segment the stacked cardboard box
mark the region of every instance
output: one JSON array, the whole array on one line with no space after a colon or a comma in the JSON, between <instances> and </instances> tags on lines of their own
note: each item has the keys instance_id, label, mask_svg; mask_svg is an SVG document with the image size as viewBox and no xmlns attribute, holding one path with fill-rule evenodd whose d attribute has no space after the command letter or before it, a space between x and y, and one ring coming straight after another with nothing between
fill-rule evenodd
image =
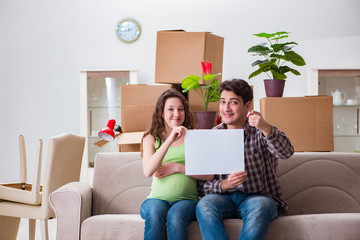
<instances>
[{"instance_id":1,"label":"stacked cardboard box","mask_svg":"<svg viewBox=\"0 0 360 240\"><path fill-rule=\"evenodd\" d=\"M124 132L118 143L120 151L139 151L139 144L141 139L139 134L136 135L138 143L132 139L131 145L128 141L127 133L143 132L150 128L152 117L156 102L161 93L167 89L174 88L181 91L180 85L184 77L190 75L195 75L202 76L201 62L210 61L213 66L212 73L222 73L223 52L224 38L212 34L207 32L189 32L174 30L176 31L158 31L157 36L155 78L155 85L125 85L121 87L121 126ZM193 89L187 95L190 110L194 115L194 111L200 110L204 110L204 104L202 100ZM210 103L207 111L218 111L218 103ZM221 75L217 79L221 82Z\"/></svg>"},{"instance_id":2,"label":"stacked cardboard box","mask_svg":"<svg viewBox=\"0 0 360 240\"><path fill-rule=\"evenodd\" d=\"M121 85L121 128L124 133L120 135L119 140L119 150L124 152L133 151L139 151L141 138L139 134L136 134L138 141L134 141L134 137L130 137L131 142L127 143L126 140L129 139L127 135L132 136L134 132L143 132L149 129L151 124L152 119L152 115L154 111L158 97L166 90L172 88L176 88L176 86L171 84L161 84L151 85L140 84L136 85Z\"/></svg>"},{"instance_id":3,"label":"stacked cardboard box","mask_svg":"<svg viewBox=\"0 0 360 240\"><path fill-rule=\"evenodd\" d=\"M206 61L211 62L213 66L212 73L222 73L224 38L212 34L207 32L186 32L182 30L177 31L159 31L157 34L156 59L155 74L155 83L170 83L177 84L181 83L184 77L190 75L195 75L202 76L202 69L200 63L201 61L205 62ZM221 75L217 78L221 81Z\"/></svg>"},{"instance_id":4,"label":"stacked cardboard box","mask_svg":"<svg viewBox=\"0 0 360 240\"><path fill-rule=\"evenodd\" d=\"M121 85L121 126L124 133L131 132L144 131L150 128L151 121L152 117L158 97L166 90L172 88L177 88L177 85L167 84L159 84L151 85L140 84L136 85Z\"/></svg>"},{"instance_id":5,"label":"stacked cardboard box","mask_svg":"<svg viewBox=\"0 0 360 240\"><path fill-rule=\"evenodd\" d=\"M307 97L293 97L271 98L264 98L260 99L260 110L265 120L272 124L282 131L288 136L294 147L295 151L334 151L333 132L333 119L332 96L309 96Z\"/></svg>"}]
</instances>

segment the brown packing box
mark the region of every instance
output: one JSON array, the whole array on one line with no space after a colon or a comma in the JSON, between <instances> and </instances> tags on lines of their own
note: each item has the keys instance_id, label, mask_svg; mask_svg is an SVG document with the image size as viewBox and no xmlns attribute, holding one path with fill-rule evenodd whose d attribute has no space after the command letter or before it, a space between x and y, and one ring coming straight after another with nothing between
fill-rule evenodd
<instances>
[{"instance_id":1,"label":"brown packing box","mask_svg":"<svg viewBox=\"0 0 360 240\"><path fill-rule=\"evenodd\" d=\"M124 133L120 134L118 138L119 152L139 152L140 150L140 146L141 140L143 136L144 132L132 132L130 133Z\"/></svg>"},{"instance_id":2,"label":"brown packing box","mask_svg":"<svg viewBox=\"0 0 360 240\"><path fill-rule=\"evenodd\" d=\"M201 77L203 73L202 72L201 61L209 61L212 65L212 73L222 73L223 57L224 38L207 32L188 32L177 30L172 31L158 31L157 34L156 59L155 74L155 83L175 83L179 84L182 82L183 78L189 75L197 75ZM218 80L221 81L221 76L218 76Z\"/></svg>"},{"instance_id":3,"label":"brown packing box","mask_svg":"<svg viewBox=\"0 0 360 240\"><path fill-rule=\"evenodd\" d=\"M119 145L119 152L140 152L140 144L122 144L124 145Z\"/></svg>"},{"instance_id":4,"label":"brown packing box","mask_svg":"<svg viewBox=\"0 0 360 240\"><path fill-rule=\"evenodd\" d=\"M150 128L152 117L158 97L167 89L174 88L178 88L179 86L168 84L161 84L151 85L140 84L136 85L121 85L121 127L124 133L131 132L145 131Z\"/></svg>"},{"instance_id":5,"label":"brown packing box","mask_svg":"<svg viewBox=\"0 0 360 240\"><path fill-rule=\"evenodd\" d=\"M265 120L275 126L286 134L289 138L294 147L295 151L334 151L333 124L333 119L332 96L307 96L305 97L293 97L271 98L264 98L260 99L260 110Z\"/></svg>"}]
</instances>

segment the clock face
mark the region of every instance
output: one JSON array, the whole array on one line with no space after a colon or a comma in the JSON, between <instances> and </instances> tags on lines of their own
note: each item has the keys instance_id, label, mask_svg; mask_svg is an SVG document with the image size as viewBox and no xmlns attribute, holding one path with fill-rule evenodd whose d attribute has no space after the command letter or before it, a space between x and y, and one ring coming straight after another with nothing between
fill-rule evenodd
<instances>
[{"instance_id":1,"label":"clock face","mask_svg":"<svg viewBox=\"0 0 360 240\"><path fill-rule=\"evenodd\" d=\"M141 28L138 22L132 19L125 19L118 24L116 28L116 33L120 40L126 43L131 43L137 40L139 37L141 33Z\"/></svg>"}]
</instances>

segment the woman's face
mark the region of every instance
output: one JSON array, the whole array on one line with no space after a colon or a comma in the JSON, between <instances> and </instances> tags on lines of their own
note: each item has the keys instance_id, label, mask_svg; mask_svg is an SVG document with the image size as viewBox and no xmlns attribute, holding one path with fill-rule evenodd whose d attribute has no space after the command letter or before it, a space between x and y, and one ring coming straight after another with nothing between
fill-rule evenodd
<instances>
[{"instance_id":1,"label":"woman's face","mask_svg":"<svg viewBox=\"0 0 360 240\"><path fill-rule=\"evenodd\" d=\"M173 128L182 125L185 119L185 114L184 107L181 100L179 98L173 97L172 98L168 98L165 103L164 110L162 116L165 122L166 126Z\"/></svg>"}]
</instances>

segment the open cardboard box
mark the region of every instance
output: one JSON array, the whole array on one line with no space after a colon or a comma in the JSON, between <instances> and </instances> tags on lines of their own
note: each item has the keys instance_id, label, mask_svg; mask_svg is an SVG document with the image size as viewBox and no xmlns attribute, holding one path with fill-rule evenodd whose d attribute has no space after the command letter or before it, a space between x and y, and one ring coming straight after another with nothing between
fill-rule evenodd
<instances>
[{"instance_id":1,"label":"open cardboard box","mask_svg":"<svg viewBox=\"0 0 360 240\"><path fill-rule=\"evenodd\" d=\"M207 32L186 32L182 30L174 30L170 31L158 31L157 34L156 59L155 74L155 83L166 83L181 84L183 78L189 75L195 75L202 76L202 72L201 61L208 61L212 63L212 73L222 73L223 58L224 38ZM221 81L221 76L218 76L218 80Z\"/></svg>"},{"instance_id":2,"label":"open cardboard box","mask_svg":"<svg viewBox=\"0 0 360 240\"><path fill-rule=\"evenodd\" d=\"M119 152L139 152L140 150L140 148L141 140L144 134L144 132L132 132L130 133L124 133L120 134L118 138Z\"/></svg>"},{"instance_id":3,"label":"open cardboard box","mask_svg":"<svg viewBox=\"0 0 360 240\"><path fill-rule=\"evenodd\" d=\"M332 96L307 96L305 97L292 97L270 98L264 98L260 99L260 110L265 120L276 127L287 135L294 147L295 151L334 151L333 124L333 115Z\"/></svg>"}]
</instances>

